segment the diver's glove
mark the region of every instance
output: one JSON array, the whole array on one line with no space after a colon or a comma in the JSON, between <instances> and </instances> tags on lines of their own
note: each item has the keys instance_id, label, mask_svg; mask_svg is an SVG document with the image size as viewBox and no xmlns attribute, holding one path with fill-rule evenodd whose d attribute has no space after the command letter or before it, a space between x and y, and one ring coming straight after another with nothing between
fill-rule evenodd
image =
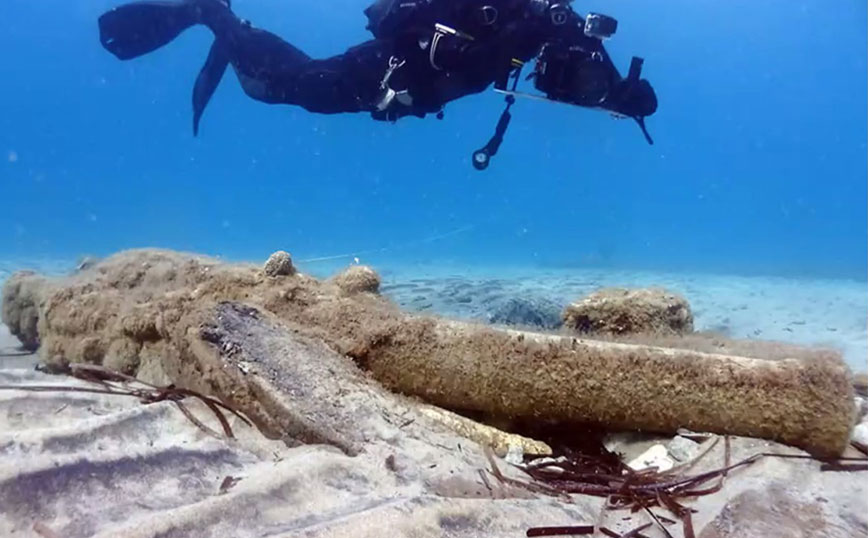
<instances>
[{"instance_id":1,"label":"diver's glove","mask_svg":"<svg viewBox=\"0 0 868 538\"><path fill-rule=\"evenodd\" d=\"M628 78L620 81L616 86L613 93L611 107L613 111L626 116L634 118L642 118L653 115L656 111L658 106L658 102L656 94L652 86L646 79L632 80Z\"/></svg>"},{"instance_id":2,"label":"diver's glove","mask_svg":"<svg viewBox=\"0 0 868 538\"><path fill-rule=\"evenodd\" d=\"M638 78L638 69L631 75L617 83L614 92L607 100L605 108L614 112L631 118L636 121L648 143L655 144L646 127L645 118L652 115L656 112L658 105L656 94L648 80ZM634 58L634 66L637 63Z\"/></svg>"}]
</instances>

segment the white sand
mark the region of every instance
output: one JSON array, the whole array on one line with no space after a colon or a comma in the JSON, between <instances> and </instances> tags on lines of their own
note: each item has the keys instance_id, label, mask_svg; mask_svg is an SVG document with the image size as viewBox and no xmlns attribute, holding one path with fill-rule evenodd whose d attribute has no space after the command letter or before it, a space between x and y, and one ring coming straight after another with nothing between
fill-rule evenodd
<instances>
[{"instance_id":1,"label":"white sand","mask_svg":"<svg viewBox=\"0 0 868 538\"><path fill-rule=\"evenodd\" d=\"M9 333L8 327L0 323L0 370L12 368L30 368L36 364L36 356L20 349L20 345L17 339Z\"/></svg>"},{"instance_id":2,"label":"white sand","mask_svg":"<svg viewBox=\"0 0 868 538\"><path fill-rule=\"evenodd\" d=\"M0 352L5 351L12 349L17 348L19 344L16 338L12 336L9 332L8 328L4 325L0 323Z\"/></svg>"},{"instance_id":3,"label":"white sand","mask_svg":"<svg viewBox=\"0 0 868 538\"><path fill-rule=\"evenodd\" d=\"M48 275L59 275L67 273L76 265L70 260L41 258L39 259L0 259L0 289L8 277L16 271L26 270ZM36 354L27 353L20 348L20 342L10 334L9 330L4 324L0 323L0 369L21 368L29 369L36 365Z\"/></svg>"}]
</instances>

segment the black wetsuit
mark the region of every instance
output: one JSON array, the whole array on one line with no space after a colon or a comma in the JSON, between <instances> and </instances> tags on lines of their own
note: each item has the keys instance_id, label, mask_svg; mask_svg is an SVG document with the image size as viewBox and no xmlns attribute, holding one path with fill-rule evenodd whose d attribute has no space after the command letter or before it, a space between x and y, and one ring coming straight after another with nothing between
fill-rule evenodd
<instances>
[{"instance_id":1,"label":"black wetsuit","mask_svg":"<svg viewBox=\"0 0 868 538\"><path fill-rule=\"evenodd\" d=\"M536 14L529 8L533 0L419 0L409 16L393 29L372 28L375 38L328 59L314 59L284 40L237 17L223 0L182 0L174 2L147 0L119 6L100 17L100 32L103 45L121 59L131 59L168 43L184 30L195 24L205 24L217 38L194 88L194 130L198 129L199 118L229 64L233 67L247 95L265 103L298 105L312 112L327 114L369 112L375 119L392 120L409 115L419 116L439 112L447 102L481 91L507 76L513 60L524 62L534 59L543 44L557 38L598 53L614 90L604 107L629 114L630 100L617 95L619 75L599 40L584 36L578 15L566 24L554 24L549 16ZM460 31L462 36L447 34L435 38L435 23ZM403 95L389 100L383 82L391 64L395 66L388 79L388 88Z\"/></svg>"},{"instance_id":2,"label":"black wetsuit","mask_svg":"<svg viewBox=\"0 0 868 538\"><path fill-rule=\"evenodd\" d=\"M390 119L410 114L419 116L438 111L448 102L486 89L509 67L512 57L526 62L535 56L546 37L543 26L525 15L527 0L499 0L473 1L435 0L419 8L408 25L386 38L376 38L350 48L342 54L327 59L313 59L275 35L247 24L226 9L207 8L201 17L224 47L248 95L263 102L293 104L318 113L371 112L376 119ZM412 106L394 101L387 112L375 109L383 94L381 83L393 58L402 65L389 78L389 87L398 90L407 90L412 99ZM432 63L429 50L419 43L431 48L436 23L441 23L471 36L473 40L449 36L438 42L436 58ZM476 14L484 7L497 10L497 18L491 25Z\"/></svg>"}]
</instances>

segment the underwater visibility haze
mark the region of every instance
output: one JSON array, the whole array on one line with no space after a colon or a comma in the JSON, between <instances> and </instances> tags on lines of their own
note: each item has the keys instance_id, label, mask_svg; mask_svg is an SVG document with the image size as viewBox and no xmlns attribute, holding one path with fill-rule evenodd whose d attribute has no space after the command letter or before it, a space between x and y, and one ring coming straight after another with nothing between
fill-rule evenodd
<instances>
[{"instance_id":1,"label":"underwater visibility haze","mask_svg":"<svg viewBox=\"0 0 868 538\"><path fill-rule=\"evenodd\" d=\"M378 268L447 265L455 271L537 269L640 271L835 280L853 290L846 322L853 331L864 330L868 235L866 225L866 4L853 1L603 1L573 2L576 11L604 13L618 19L618 31L605 45L622 75L639 55L660 104L647 123L656 144L649 146L633 122L579 107L520 98L512 109L512 124L488 170L472 168L469 156L490 138L505 101L491 89L446 105L444 119L407 117L393 123L374 121L366 114L317 115L293 106L263 104L246 97L230 68L204 114L198 138L192 132L191 91L214 37L202 26L191 28L166 47L123 63L100 46L97 17L121 1L4 0L0 6L0 73L0 186L2 197L0 256L9 267L38 260L73 260L84 254L102 256L127 248L158 247L194 251L230 259L259 260L278 249L287 249L306 271L327 271L313 260L327 258L344 265L357 258ZM234 0L233 11L317 58L335 55L367 39L364 0L305 2Z\"/></svg>"}]
</instances>

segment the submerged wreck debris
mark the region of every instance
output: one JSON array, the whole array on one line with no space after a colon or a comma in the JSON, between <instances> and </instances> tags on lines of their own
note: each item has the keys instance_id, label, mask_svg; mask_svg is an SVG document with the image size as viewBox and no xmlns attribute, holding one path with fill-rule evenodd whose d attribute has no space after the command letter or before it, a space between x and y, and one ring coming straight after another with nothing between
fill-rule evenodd
<instances>
[{"instance_id":1,"label":"submerged wreck debris","mask_svg":"<svg viewBox=\"0 0 868 538\"><path fill-rule=\"evenodd\" d=\"M836 356L811 351L779 360L705 353L685 347L655 347L497 329L430 317L409 316L370 289L348 293L337 278L322 281L297 272L277 278L254 266L235 266L171 251L126 251L61 280L17 273L4 287L3 321L13 327L30 315L44 369L63 374L75 388L39 372L1 372L0 419L0 533L27 532L40 520L63 536L254 536L301 533L311 536L381 536L385 524L395 536L555 536L594 530L607 536L701 538L816 536L850 538L868 527L868 519L859 505L867 486L851 477L866 461L843 458L854 418L852 375ZM607 428L677 433L700 444L683 446L671 469L632 469L603 443ZM137 409L105 403L132 396L148 403ZM97 400L49 399L50 390ZM749 437L784 441L787 446ZM673 457L678 443L667 443ZM715 431L726 437L694 432Z\"/></svg>"},{"instance_id":2,"label":"submerged wreck debris","mask_svg":"<svg viewBox=\"0 0 868 538\"><path fill-rule=\"evenodd\" d=\"M32 272L21 272L16 274L16 278L10 280L3 287L0 297L3 323L7 325L11 334L18 338L24 350L32 352L39 348L40 342L37 325L39 318L39 298L47 292L48 281Z\"/></svg>"},{"instance_id":3,"label":"submerged wreck debris","mask_svg":"<svg viewBox=\"0 0 868 538\"><path fill-rule=\"evenodd\" d=\"M498 457L505 458L511 450L523 456L544 456L553 454L550 446L543 442L517 434L507 433L498 429L469 419L462 416L437 407L426 405L420 405L417 411L433 422L443 426L461 436L491 448Z\"/></svg>"},{"instance_id":4,"label":"submerged wreck debris","mask_svg":"<svg viewBox=\"0 0 868 538\"><path fill-rule=\"evenodd\" d=\"M680 295L658 288L627 289L623 288L605 288L567 306L563 314L564 326L578 333L609 334L617 335L642 333L673 334L684 334L692 332L694 327L694 319L689 303Z\"/></svg>"},{"instance_id":5,"label":"submerged wreck debris","mask_svg":"<svg viewBox=\"0 0 868 538\"><path fill-rule=\"evenodd\" d=\"M157 385L173 383L212 394L227 388L210 378L214 353L220 354L220 370L248 376L247 389L225 394L240 406L259 407L266 429L279 428L257 391L255 380L264 374L281 378L279 369L261 373L261 365L276 351L267 330L257 340L237 329L246 324L272 325L318 341L346 356L385 387L447 409L480 413L486 416L597 424L613 429L676 433L679 428L769 439L796 446L822 457L840 456L848 444L855 417L852 375L836 353L805 351L803 357L774 360L698 352L689 348L644 346L500 329L431 317L408 315L377 294L346 295L336 282L298 274L282 279L266 278L256 269L165 251L138 250L120 253L70 278L50 281L33 274L13 275L4 289L4 323L20 327L23 316L36 317L41 359L48 363L85 362L98 364L117 363L121 353L127 373Z\"/></svg>"},{"instance_id":6,"label":"submerged wreck debris","mask_svg":"<svg viewBox=\"0 0 868 538\"><path fill-rule=\"evenodd\" d=\"M531 537L562 536L570 536L593 535L596 529L593 525L579 525L577 526L540 527L531 528L527 531L526 536Z\"/></svg>"},{"instance_id":7,"label":"submerged wreck debris","mask_svg":"<svg viewBox=\"0 0 868 538\"><path fill-rule=\"evenodd\" d=\"M373 269L367 266L359 265L352 265L334 277L333 282L345 293L350 295L360 293L378 293L381 285L381 278Z\"/></svg>"},{"instance_id":8,"label":"submerged wreck debris","mask_svg":"<svg viewBox=\"0 0 868 538\"><path fill-rule=\"evenodd\" d=\"M287 276L292 275L295 271L290 254L284 251L277 251L270 256L263 267L263 271L266 276L272 277Z\"/></svg>"}]
</instances>

